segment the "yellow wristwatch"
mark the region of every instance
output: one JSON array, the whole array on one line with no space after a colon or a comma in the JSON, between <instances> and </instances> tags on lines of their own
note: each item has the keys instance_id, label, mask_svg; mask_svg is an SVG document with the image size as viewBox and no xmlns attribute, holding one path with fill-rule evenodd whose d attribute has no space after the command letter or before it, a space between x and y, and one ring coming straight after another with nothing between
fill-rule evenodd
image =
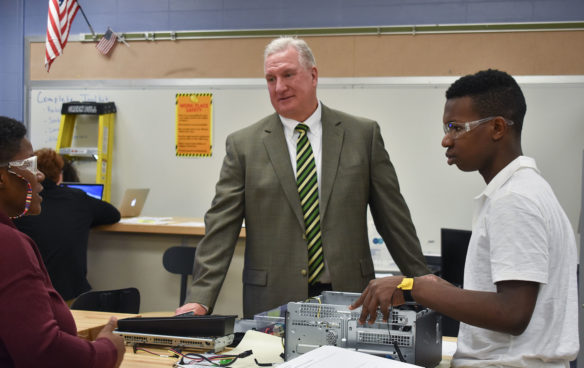
<instances>
[{"instance_id":1,"label":"yellow wristwatch","mask_svg":"<svg viewBox=\"0 0 584 368\"><path fill-rule=\"evenodd\" d=\"M414 301L414 300L411 294L411 290L413 289L414 278L409 278L405 277L399 285L397 285L397 288L402 290L404 297L404 298L406 302L410 302Z\"/></svg>"},{"instance_id":2,"label":"yellow wristwatch","mask_svg":"<svg viewBox=\"0 0 584 368\"><path fill-rule=\"evenodd\" d=\"M404 278L403 279L399 285L396 287L403 290L412 290L413 286L414 280L413 278L406 278L408 277Z\"/></svg>"}]
</instances>

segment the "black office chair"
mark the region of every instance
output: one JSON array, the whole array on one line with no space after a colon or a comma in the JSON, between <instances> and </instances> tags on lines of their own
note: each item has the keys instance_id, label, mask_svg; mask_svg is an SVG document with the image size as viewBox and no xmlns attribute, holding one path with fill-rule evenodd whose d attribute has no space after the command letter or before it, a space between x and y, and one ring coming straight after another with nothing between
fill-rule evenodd
<instances>
[{"instance_id":1,"label":"black office chair","mask_svg":"<svg viewBox=\"0 0 584 368\"><path fill-rule=\"evenodd\" d=\"M77 297L71 305L71 309L97 311L120 313L128 313L135 314L139 313L140 303L140 294L138 289L133 287L114 290L90 291L82 294Z\"/></svg>"},{"instance_id":2,"label":"black office chair","mask_svg":"<svg viewBox=\"0 0 584 368\"><path fill-rule=\"evenodd\" d=\"M166 250L163 255L163 266L168 272L181 275L179 306L183 306L186 296L187 282L188 276L192 275L196 248L188 246L173 246Z\"/></svg>"}]
</instances>

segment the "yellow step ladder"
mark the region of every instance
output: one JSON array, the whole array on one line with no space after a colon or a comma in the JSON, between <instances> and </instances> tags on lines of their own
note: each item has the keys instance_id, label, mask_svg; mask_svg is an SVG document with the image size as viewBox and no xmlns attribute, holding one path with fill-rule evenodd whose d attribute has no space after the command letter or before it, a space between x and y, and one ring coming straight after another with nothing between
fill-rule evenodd
<instances>
[{"instance_id":1,"label":"yellow step ladder","mask_svg":"<svg viewBox=\"0 0 584 368\"><path fill-rule=\"evenodd\" d=\"M60 126L56 149L56 151L62 155L67 156L73 159L96 159L96 176L95 183L104 184L103 200L110 201L110 195L112 164L114 125L116 110L115 104L112 102L101 103L97 102L69 102L62 105ZM72 147L72 144L78 115L97 115L98 128L97 147Z\"/></svg>"}]
</instances>

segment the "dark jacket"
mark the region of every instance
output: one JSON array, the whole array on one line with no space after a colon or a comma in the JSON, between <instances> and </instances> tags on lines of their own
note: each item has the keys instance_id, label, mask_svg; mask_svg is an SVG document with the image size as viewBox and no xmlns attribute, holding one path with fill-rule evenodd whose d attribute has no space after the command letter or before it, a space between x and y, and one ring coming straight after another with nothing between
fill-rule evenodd
<instances>
[{"instance_id":1,"label":"dark jacket","mask_svg":"<svg viewBox=\"0 0 584 368\"><path fill-rule=\"evenodd\" d=\"M86 278L87 270L87 247L90 228L98 225L114 223L120 221L120 213L115 207L108 203L91 197L79 189L60 187L48 179L43 182L44 189L40 194L43 198L41 215L35 216L27 216L14 220L15 225L23 232L30 236L38 246L54 287L66 301L92 289Z\"/></svg>"}]
</instances>

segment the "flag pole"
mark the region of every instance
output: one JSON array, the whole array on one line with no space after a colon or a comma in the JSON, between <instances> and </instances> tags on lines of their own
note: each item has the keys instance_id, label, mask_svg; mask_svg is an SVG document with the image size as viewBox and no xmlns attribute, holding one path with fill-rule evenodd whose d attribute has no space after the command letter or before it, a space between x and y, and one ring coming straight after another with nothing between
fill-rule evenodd
<instances>
[{"instance_id":1,"label":"flag pole","mask_svg":"<svg viewBox=\"0 0 584 368\"><path fill-rule=\"evenodd\" d=\"M124 34L119 34L118 36L118 40L122 42L122 43L128 47L130 47L130 46L125 40Z\"/></svg>"},{"instance_id":2,"label":"flag pole","mask_svg":"<svg viewBox=\"0 0 584 368\"><path fill-rule=\"evenodd\" d=\"M95 38L96 40L96 35L92 27L85 14L83 9L79 3L80 2L77 2L79 9L80 9L83 16L91 31L94 40Z\"/></svg>"}]
</instances>

